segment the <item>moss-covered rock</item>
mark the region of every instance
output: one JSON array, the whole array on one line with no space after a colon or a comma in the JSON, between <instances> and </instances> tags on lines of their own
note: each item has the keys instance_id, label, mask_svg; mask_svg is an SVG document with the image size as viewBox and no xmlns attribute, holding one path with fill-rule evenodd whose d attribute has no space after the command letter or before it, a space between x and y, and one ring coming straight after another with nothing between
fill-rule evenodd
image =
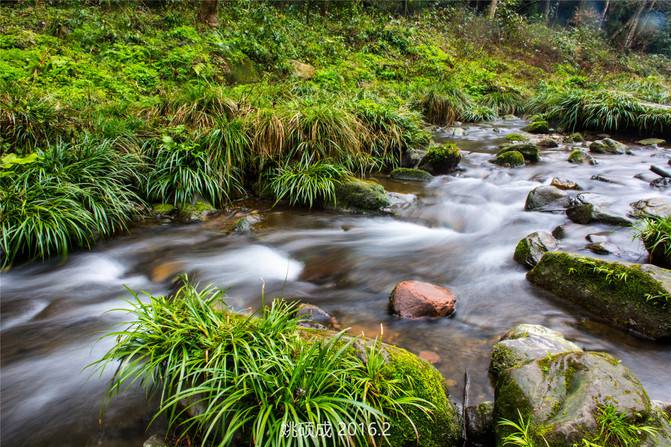
<instances>
[{"instance_id":1,"label":"moss-covered rock","mask_svg":"<svg viewBox=\"0 0 671 447\"><path fill-rule=\"evenodd\" d=\"M535 232L528 235L517 244L514 254L514 260L528 268L533 268L540 260L543 254L548 251L553 251L557 249L558 245L556 240L552 234L548 232L540 231L542 232Z\"/></svg>"},{"instance_id":2,"label":"moss-covered rock","mask_svg":"<svg viewBox=\"0 0 671 447\"><path fill-rule=\"evenodd\" d=\"M444 144L430 146L419 164L419 168L428 172L434 175L441 175L446 174L455 169L461 161L462 157L460 150L454 143L448 143Z\"/></svg>"},{"instance_id":3,"label":"moss-covered rock","mask_svg":"<svg viewBox=\"0 0 671 447\"><path fill-rule=\"evenodd\" d=\"M491 160L495 164L506 167L518 167L525 166L525 161L524 157L522 153L518 151L509 151L502 153L498 154L495 158Z\"/></svg>"},{"instance_id":4,"label":"moss-covered rock","mask_svg":"<svg viewBox=\"0 0 671 447\"><path fill-rule=\"evenodd\" d=\"M601 154L624 154L627 149L626 145L610 138L603 138L605 139L595 141L590 144L589 148L591 152Z\"/></svg>"},{"instance_id":5,"label":"moss-covered rock","mask_svg":"<svg viewBox=\"0 0 671 447\"><path fill-rule=\"evenodd\" d=\"M535 144L531 143L519 143L515 144L506 144L502 145L496 155L501 155L507 152L519 152L523 155L524 159L528 162L534 163L540 161L540 152L538 148Z\"/></svg>"},{"instance_id":6,"label":"moss-covered rock","mask_svg":"<svg viewBox=\"0 0 671 447\"><path fill-rule=\"evenodd\" d=\"M567 160L571 163L576 164L589 163L594 165L597 164L596 160L589 154L585 151L580 149L573 149L570 153Z\"/></svg>"},{"instance_id":7,"label":"moss-covered rock","mask_svg":"<svg viewBox=\"0 0 671 447\"><path fill-rule=\"evenodd\" d=\"M465 419L464 423L469 446L474 447L491 447L495 442L495 422L493 417L494 405L493 401L486 401L474 406L467 407L464 412Z\"/></svg>"},{"instance_id":8,"label":"moss-covered rock","mask_svg":"<svg viewBox=\"0 0 671 447\"><path fill-rule=\"evenodd\" d=\"M648 139L644 139L637 141L637 143L643 146L653 146L664 145L666 142L666 140L657 138L646 138Z\"/></svg>"},{"instance_id":9,"label":"moss-covered rock","mask_svg":"<svg viewBox=\"0 0 671 447\"><path fill-rule=\"evenodd\" d=\"M336 204L338 208L343 208L352 210L369 211L379 211L388 206L389 206L389 200L383 187L379 184L373 181L354 178L351 178L337 184L335 189L336 195Z\"/></svg>"},{"instance_id":10,"label":"moss-covered rock","mask_svg":"<svg viewBox=\"0 0 671 447\"><path fill-rule=\"evenodd\" d=\"M414 181L423 182L430 181L433 177L430 173L424 170L415 168L404 168L403 167L394 169L390 174L390 177L397 180Z\"/></svg>"},{"instance_id":11,"label":"moss-covered rock","mask_svg":"<svg viewBox=\"0 0 671 447\"><path fill-rule=\"evenodd\" d=\"M525 210L530 211L552 211L561 210L567 207L570 203L570 197L565 191L550 185L542 185L535 188L528 193L525 203Z\"/></svg>"},{"instance_id":12,"label":"moss-covered rock","mask_svg":"<svg viewBox=\"0 0 671 447\"><path fill-rule=\"evenodd\" d=\"M611 225L628 226L632 224L631 220L624 215L618 213L610 209L610 199L604 197L593 193L580 193L566 211L567 215L573 222L581 224L589 224L593 222L602 223Z\"/></svg>"},{"instance_id":13,"label":"moss-covered rock","mask_svg":"<svg viewBox=\"0 0 671 447\"><path fill-rule=\"evenodd\" d=\"M558 142L551 138L544 138L541 140L536 144L540 147L545 148L555 148L559 146Z\"/></svg>"},{"instance_id":14,"label":"moss-covered rock","mask_svg":"<svg viewBox=\"0 0 671 447\"><path fill-rule=\"evenodd\" d=\"M523 130L530 133L538 134L549 133L549 125L547 121L542 119L538 119L533 121L525 127L524 126Z\"/></svg>"},{"instance_id":15,"label":"moss-covered rock","mask_svg":"<svg viewBox=\"0 0 671 447\"><path fill-rule=\"evenodd\" d=\"M201 222L205 220L218 212L217 209L207 202L199 200L194 203L181 207L178 212L178 218L180 222L189 223Z\"/></svg>"},{"instance_id":16,"label":"moss-covered rock","mask_svg":"<svg viewBox=\"0 0 671 447\"><path fill-rule=\"evenodd\" d=\"M529 139L530 138L525 135L518 133L512 133L505 135L505 139L510 142L525 142L529 140Z\"/></svg>"},{"instance_id":17,"label":"moss-covered rock","mask_svg":"<svg viewBox=\"0 0 671 447\"><path fill-rule=\"evenodd\" d=\"M158 219L171 218L175 215L177 211L175 206L171 204L165 203L159 203L152 205L152 215Z\"/></svg>"},{"instance_id":18,"label":"moss-covered rock","mask_svg":"<svg viewBox=\"0 0 671 447\"><path fill-rule=\"evenodd\" d=\"M585 140L582 134L578 132L574 132L564 138L564 142L569 143L577 143L584 142Z\"/></svg>"},{"instance_id":19,"label":"moss-covered rock","mask_svg":"<svg viewBox=\"0 0 671 447\"><path fill-rule=\"evenodd\" d=\"M461 446L461 425L458 413L454 405L449 400L444 379L438 370L429 363L403 349L395 347L388 347L389 361L385 372L388 377L396 379L400 381L399 385L404 388L412 387L416 392L416 396L432 403L435 407L432 414L428 415L419 410L412 409L407 411L408 415L415 425L416 431L405 417L400 415L396 418L389 421L390 430L388 440L391 446L451 447Z\"/></svg>"},{"instance_id":20,"label":"moss-covered rock","mask_svg":"<svg viewBox=\"0 0 671 447\"><path fill-rule=\"evenodd\" d=\"M671 338L671 271L648 264L642 265L607 261L560 252L546 252L540 261L527 275L527 279L534 284L551 292L560 298L576 303L594 315L594 317L619 328L631 330L652 338Z\"/></svg>"}]
</instances>

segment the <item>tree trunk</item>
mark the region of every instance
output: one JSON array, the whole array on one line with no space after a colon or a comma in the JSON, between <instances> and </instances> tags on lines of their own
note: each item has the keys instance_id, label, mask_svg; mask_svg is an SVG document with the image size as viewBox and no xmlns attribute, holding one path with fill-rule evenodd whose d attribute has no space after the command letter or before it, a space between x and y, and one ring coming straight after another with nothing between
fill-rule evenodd
<instances>
[{"instance_id":1,"label":"tree trunk","mask_svg":"<svg viewBox=\"0 0 671 447\"><path fill-rule=\"evenodd\" d=\"M497 4L497 0L492 0L490 4L489 9L488 15L489 19L493 19L494 18L496 14Z\"/></svg>"},{"instance_id":2,"label":"tree trunk","mask_svg":"<svg viewBox=\"0 0 671 447\"><path fill-rule=\"evenodd\" d=\"M198 20L203 23L211 27L217 26L218 22L217 13L217 9L219 0L200 0L201 3L198 15Z\"/></svg>"},{"instance_id":3,"label":"tree trunk","mask_svg":"<svg viewBox=\"0 0 671 447\"><path fill-rule=\"evenodd\" d=\"M641 0L635 14L632 19L630 28L625 40L624 44L624 48L629 49L632 44L638 28L641 14L647 3L647 0Z\"/></svg>"},{"instance_id":4,"label":"tree trunk","mask_svg":"<svg viewBox=\"0 0 671 447\"><path fill-rule=\"evenodd\" d=\"M550 14L551 10L551 0L546 0L545 3L544 19L546 24L549 23Z\"/></svg>"},{"instance_id":5,"label":"tree trunk","mask_svg":"<svg viewBox=\"0 0 671 447\"><path fill-rule=\"evenodd\" d=\"M600 27L602 27L604 22L609 8L610 2L610 0L606 0L605 6L600 19Z\"/></svg>"}]
</instances>

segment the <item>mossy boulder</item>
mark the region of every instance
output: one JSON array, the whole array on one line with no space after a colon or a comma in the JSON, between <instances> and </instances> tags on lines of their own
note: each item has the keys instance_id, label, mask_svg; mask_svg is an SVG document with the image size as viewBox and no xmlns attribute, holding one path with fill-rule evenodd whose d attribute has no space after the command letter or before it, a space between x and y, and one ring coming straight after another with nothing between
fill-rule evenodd
<instances>
[{"instance_id":1,"label":"mossy boulder","mask_svg":"<svg viewBox=\"0 0 671 447\"><path fill-rule=\"evenodd\" d=\"M459 415L455 406L449 399L445 380L437 369L430 364L404 349L388 346L389 359L385 372L385 376L399 381L398 386L405 388L412 387L416 392L416 396L426 400L435 406L433 412L429 415L417 409L406 409L407 414L415 425L416 431L405 417L400 415L389 420L390 431L387 445L396 446L443 447L456 447L461 445L461 424Z\"/></svg>"},{"instance_id":2,"label":"mossy boulder","mask_svg":"<svg viewBox=\"0 0 671 447\"><path fill-rule=\"evenodd\" d=\"M629 226L633 223L629 218L610 209L610 204L609 199L599 195L591 193L580 193L572 202L566 211L567 215L573 222L581 224L600 223L622 226Z\"/></svg>"},{"instance_id":3,"label":"mossy boulder","mask_svg":"<svg viewBox=\"0 0 671 447\"><path fill-rule=\"evenodd\" d=\"M373 181L354 178L350 178L337 184L335 189L336 197L336 204L338 208L343 208L357 211L379 211L386 207L390 204L389 200L383 187L379 184Z\"/></svg>"},{"instance_id":4,"label":"mossy boulder","mask_svg":"<svg viewBox=\"0 0 671 447\"><path fill-rule=\"evenodd\" d=\"M430 181L433 177L430 173L424 170L415 168L404 168L403 167L394 169L390 174L390 177L397 180L413 181L422 182Z\"/></svg>"},{"instance_id":5,"label":"mossy boulder","mask_svg":"<svg viewBox=\"0 0 671 447\"><path fill-rule=\"evenodd\" d=\"M470 406L465 409L464 414L465 419L464 424L468 441L468 445L472 447L489 447L495 444L495 422L493 417L494 405L493 401L486 401L474 406Z\"/></svg>"},{"instance_id":6,"label":"mossy boulder","mask_svg":"<svg viewBox=\"0 0 671 447\"><path fill-rule=\"evenodd\" d=\"M626 145L610 138L605 138L601 140L596 140L589 145L590 152L594 153L603 154L624 154L627 149Z\"/></svg>"},{"instance_id":7,"label":"mossy boulder","mask_svg":"<svg viewBox=\"0 0 671 447\"><path fill-rule=\"evenodd\" d=\"M637 141L637 143L643 146L653 146L664 145L666 142L666 140L657 138L646 138L648 139L644 139Z\"/></svg>"},{"instance_id":8,"label":"mossy boulder","mask_svg":"<svg viewBox=\"0 0 671 447\"><path fill-rule=\"evenodd\" d=\"M509 151L502 153L498 154L495 158L491 160L494 163L501 166L513 168L514 167L520 167L525 166L525 161L524 157L522 153L518 151Z\"/></svg>"},{"instance_id":9,"label":"mossy boulder","mask_svg":"<svg viewBox=\"0 0 671 447\"><path fill-rule=\"evenodd\" d=\"M151 214L157 219L172 219L178 211L175 206L171 204L167 203L157 203L152 206Z\"/></svg>"},{"instance_id":10,"label":"mossy boulder","mask_svg":"<svg viewBox=\"0 0 671 447\"><path fill-rule=\"evenodd\" d=\"M597 161L589 154L585 151L581 149L574 149L570 152L567 160L571 163L576 164L589 163L593 165L597 165Z\"/></svg>"},{"instance_id":11,"label":"mossy boulder","mask_svg":"<svg viewBox=\"0 0 671 447\"><path fill-rule=\"evenodd\" d=\"M577 143L584 142L585 140L582 134L578 132L574 132L564 138L564 142L569 143Z\"/></svg>"},{"instance_id":12,"label":"mossy boulder","mask_svg":"<svg viewBox=\"0 0 671 447\"><path fill-rule=\"evenodd\" d=\"M524 131L535 134L543 134L549 132L549 124L547 120L539 119L533 121L525 127L523 129Z\"/></svg>"},{"instance_id":13,"label":"mossy boulder","mask_svg":"<svg viewBox=\"0 0 671 447\"><path fill-rule=\"evenodd\" d=\"M529 140L529 137L525 135L518 133L512 133L505 135L505 139L510 142L525 142Z\"/></svg>"},{"instance_id":14,"label":"mossy boulder","mask_svg":"<svg viewBox=\"0 0 671 447\"><path fill-rule=\"evenodd\" d=\"M556 239L551 233L543 231L532 233L523 238L517 245L514 254L514 260L528 268L533 268L540 260L543 254L548 251L554 251L559 247Z\"/></svg>"},{"instance_id":15,"label":"mossy boulder","mask_svg":"<svg viewBox=\"0 0 671 447\"><path fill-rule=\"evenodd\" d=\"M535 285L551 292L561 299L573 302L591 313L595 318L622 329L630 330L650 338L659 339L671 337L671 270L647 264L642 265L607 261L560 252L546 252L540 261L527 275L527 279Z\"/></svg>"},{"instance_id":16,"label":"mossy boulder","mask_svg":"<svg viewBox=\"0 0 671 447\"><path fill-rule=\"evenodd\" d=\"M631 208L630 215L637 218L662 218L671 216L671 200L660 197L653 197L651 198L639 200L630 204Z\"/></svg>"},{"instance_id":17,"label":"mossy boulder","mask_svg":"<svg viewBox=\"0 0 671 447\"><path fill-rule=\"evenodd\" d=\"M192 223L201 222L214 215L219 211L206 201L199 200L194 203L182 206L178 212L178 221L185 223Z\"/></svg>"},{"instance_id":18,"label":"mossy boulder","mask_svg":"<svg viewBox=\"0 0 671 447\"><path fill-rule=\"evenodd\" d=\"M553 211L562 210L570 204L570 197L565 191L550 185L542 185L535 188L528 193L525 203L525 210L530 211Z\"/></svg>"},{"instance_id":19,"label":"mossy boulder","mask_svg":"<svg viewBox=\"0 0 671 447\"><path fill-rule=\"evenodd\" d=\"M593 439L599 430L598 415L600 409L607 405L612 406L620 414L639 420L651 419L652 404L640 381L616 359L608 354L583 351L579 346L565 339L559 332L537 325L522 324L512 329L493 348L490 368L495 389L495 401L494 416L495 420L507 419L515 421L522 419L529 422L529 433L539 445L550 445L554 447L572 447L581 443L582 439ZM503 437L510 433L511 428L499 425L496 429L497 445L501 446Z\"/></svg>"},{"instance_id":20,"label":"mossy boulder","mask_svg":"<svg viewBox=\"0 0 671 447\"><path fill-rule=\"evenodd\" d=\"M523 156L526 161L532 163L538 162L540 159L540 153L539 149L535 144L531 143L519 143L515 144L505 144L501 146L496 155L501 155L507 152L520 152Z\"/></svg>"},{"instance_id":21,"label":"mossy boulder","mask_svg":"<svg viewBox=\"0 0 671 447\"><path fill-rule=\"evenodd\" d=\"M540 147L545 148L555 148L559 146L558 142L551 138L544 138L541 140L536 144Z\"/></svg>"},{"instance_id":22,"label":"mossy boulder","mask_svg":"<svg viewBox=\"0 0 671 447\"><path fill-rule=\"evenodd\" d=\"M419 164L419 168L428 172L434 175L441 175L446 174L454 170L458 165L462 158L460 150L455 144L451 143L436 145L430 146Z\"/></svg>"}]
</instances>

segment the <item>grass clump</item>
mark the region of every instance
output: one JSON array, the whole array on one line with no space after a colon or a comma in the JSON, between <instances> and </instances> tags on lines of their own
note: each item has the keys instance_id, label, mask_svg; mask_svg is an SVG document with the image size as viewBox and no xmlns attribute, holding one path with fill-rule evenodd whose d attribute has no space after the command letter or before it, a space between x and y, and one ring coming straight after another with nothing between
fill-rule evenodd
<instances>
[{"instance_id":1,"label":"grass clump","mask_svg":"<svg viewBox=\"0 0 671 447\"><path fill-rule=\"evenodd\" d=\"M533 447L549 447L548 443L542 436L540 437L543 443L537 442L531 426L531 418L525 420L525 419L518 410L519 418L517 422L504 418L500 419L497 425L501 429L508 431L508 434L502 437L502 446Z\"/></svg>"},{"instance_id":2,"label":"grass clump","mask_svg":"<svg viewBox=\"0 0 671 447\"><path fill-rule=\"evenodd\" d=\"M409 378L395 378L387 363L385 351L379 342L362 343L341 333L332 335L299 328L294 305L280 301L262 309L258 315L246 316L232 313L223 302L223 292L211 287L199 290L187 280L173 297L134 295L129 312L135 320L126 329L110 334L117 338L117 344L97 363L103 367L119 362L109 391L113 396L137 381L160 395L160 405L156 416L165 415L171 429L179 439L202 445L236 445L248 442L265 446L312 445L383 445L384 437L370 435L367 430L342 430L341 427L382 426L391 418L399 417L415 427L407 415L411 409L427 416L435 406L418 396ZM332 427L331 435L292 436L290 427Z\"/></svg>"},{"instance_id":3,"label":"grass clump","mask_svg":"<svg viewBox=\"0 0 671 447\"><path fill-rule=\"evenodd\" d=\"M343 166L325 161L320 161L313 164L308 161L295 164L287 164L277 169L276 173L270 183L270 187L277 201L287 198L291 205L302 205L310 207L317 204L334 204L336 200L336 184L349 173Z\"/></svg>"},{"instance_id":4,"label":"grass clump","mask_svg":"<svg viewBox=\"0 0 671 447\"><path fill-rule=\"evenodd\" d=\"M0 166L0 222L1 236L0 245L3 255L2 266L7 267L17 260L30 259L44 259L50 256L67 254L71 247L90 247L97 238L106 237L126 228L141 211L144 204L136 190L143 181L143 162L138 156L117 151L111 141L98 142L85 141L77 145L60 143L23 157L12 154L5 155Z\"/></svg>"},{"instance_id":5,"label":"grass clump","mask_svg":"<svg viewBox=\"0 0 671 447\"><path fill-rule=\"evenodd\" d=\"M618 411L612 404L600 405L597 410L596 419L598 426L598 432L593 438L587 439L583 439L581 443L573 445L575 447L636 447L641 445L647 436L651 436L658 432L656 428L636 422L630 417Z\"/></svg>"},{"instance_id":6,"label":"grass clump","mask_svg":"<svg viewBox=\"0 0 671 447\"><path fill-rule=\"evenodd\" d=\"M671 268L671 215L664 217L648 217L643 219L639 224L637 229L636 236L640 238L649 254L651 263L667 268Z\"/></svg>"}]
</instances>

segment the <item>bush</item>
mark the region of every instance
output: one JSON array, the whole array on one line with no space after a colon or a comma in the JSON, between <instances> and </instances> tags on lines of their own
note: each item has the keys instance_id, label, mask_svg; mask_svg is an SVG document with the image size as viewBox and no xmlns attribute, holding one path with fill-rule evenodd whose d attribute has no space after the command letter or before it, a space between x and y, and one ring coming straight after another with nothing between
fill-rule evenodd
<instances>
[{"instance_id":1,"label":"bush","mask_svg":"<svg viewBox=\"0 0 671 447\"><path fill-rule=\"evenodd\" d=\"M58 144L23 158L10 154L3 157L0 173L0 227L2 234L0 245L3 255L2 265L7 267L17 260L37 258L44 259L50 256L67 254L72 247L90 247L97 238L110 236L118 231L126 229L128 225L140 212L143 202L134 190L141 183L142 161L135 155L118 153L109 140L98 144L86 141L78 145Z\"/></svg>"},{"instance_id":2,"label":"bush","mask_svg":"<svg viewBox=\"0 0 671 447\"><path fill-rule=\"evenodd\" d=\"M138 381L161 396L158 414L166 414L170 428L178 437L199 445L229 445L252 441L256 445L288 446L303 442L307 445L369 445L375 441L358 428L354 434L338 432L337 427L375 424L380 428L388 418L399 417L418 430L407 415L411 410L427 416L434 405L419 397L407 380L394 377L380 342L362 343L341 333L333 335L299 328L294 305L276 300L272 306L263 308L258 316L243 316L232 313L222 301L223 292L210 287L199 291L187 281L173 297L133 295L130 312L134 321L124 330L112 334L118 342L98 363L102 368L111 364L117 368L110 388L111 395ZM311 438L287 436L287 428L308 424L318 427L328 424L333 428L333 437L317 436Z\"/></svg>"},{"instance_id":3,"label":"bush","mask_svg":"<svg viewBox=\"0 0 671 447\"><path fill-rule=\"evenodd\" d=\"M421 98L420 105L423 113L426 120L433 124L440 125L449 125L459 119L463 119L472 106L472 102L468 95L456 86L448 85L438 89L431 89Z\"/></svg>"}]
</instances>

